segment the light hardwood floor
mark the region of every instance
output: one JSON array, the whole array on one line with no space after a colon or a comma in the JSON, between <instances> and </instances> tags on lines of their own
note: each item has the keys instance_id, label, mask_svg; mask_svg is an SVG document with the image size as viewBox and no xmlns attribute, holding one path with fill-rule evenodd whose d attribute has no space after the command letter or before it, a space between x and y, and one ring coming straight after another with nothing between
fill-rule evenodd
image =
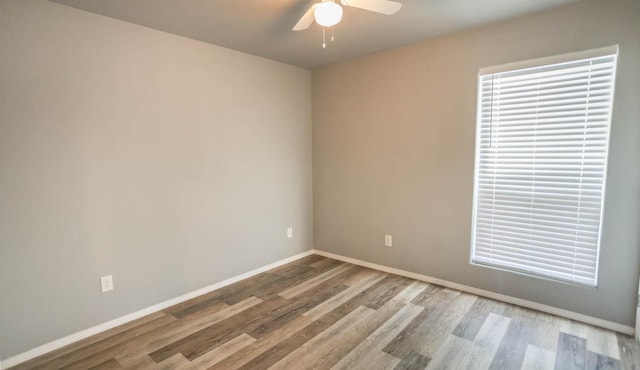
<instances>
[{"instance_id":1,"label":"light hardwood floor","mask_svg":"<svg viewBox=\"0 0 640 370\"><path fill-rule=\"evenodd\" d=\"M640 369L640 345L628 336L527 309L313 255L126 324L17 366L14 369L250 369L569 369Z\"/></svg>"}]
</instances>

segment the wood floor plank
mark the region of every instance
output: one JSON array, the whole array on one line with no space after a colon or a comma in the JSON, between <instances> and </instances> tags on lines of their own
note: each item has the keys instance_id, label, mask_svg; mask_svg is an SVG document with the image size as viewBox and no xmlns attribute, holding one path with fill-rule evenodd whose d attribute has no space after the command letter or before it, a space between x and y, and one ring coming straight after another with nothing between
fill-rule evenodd
<instances>
[{"instance_id":1,"label":"wood floor plank","mask_svg":"<svg viewBox=\"0 0 640 370\"><path fill-rule=\"evenodd\" d=\"M341 320L363 306L361 306L372 298L367 294L363 294L355 297L321 318L321 319L311 323L294 335L280 342L273 348L268 351L268 355L262 355L257 357L243 366L242 369L264 369L271 366L296 350L306 343L337 324ZM391 317L395 312L412 300L424 290L427 284L415 281L389 300L387 304L379 311L378 320ZM341 353L345 355L351 347L343 344L340 353L334 353L335 357L330 358L324 365L329 367L332 361L339 361L335 358ZM369 321L370 327L365 327L365 331L359 333L362 335L375 330L375 320ZM357 337L352 336L352 339Z\"/></svg>"},{"instance_id":2,"label":"wood floor plank","mask_svg":"<svg viewBox=\"0 0 640 370\"><path fill-rule=\"evenodd\" d=\"M197 312L210 306L224 303L229 305L233 305L252 296L249 292L255 290L255 286L261 286L266 283L277 280L277 276L272 275L268 273L262 273L249 279L238 282L206 294L168 308L163 311L179 318L185 317L194 312Z\"/></svg>"},{"instance_id":3,"label":"wood floor plank","mask_svg":"<svg viewBox=\"0 0 640 370\"><path fill-rule=\"evenodd\" d=\"M552 351L532 345L528 345L523 362L521 370L544 370L553 369L555 366L555 361L556 355L555 351Z\"/></svg>"},{"instance_id":4,"label":"wood floor plank","mask_svg":"<svg viewBox=\"0 0 640 370\"><path fill-rule=\"evenodd\" d=\"M490 367L490 369L503 369L507 370L514 369L519 369L522 365L527 347L532 341L534 326L532 325L535 312L519 307L511 306L503 312L504 316L510 317L511 321Z\"/></svg>"},{"instance_id":5,"label":"wood floor plank","mask_svg":"<svg viewBox=\"0 0 640 370\"><path fill-rule=\"evenodd\" d=\"M317 269L313 269L308 266L307 263L327 259L324 257L313 255L304 258L257 275L249 279L241 281L168 308L164 310L166 313L174 315L178 317L183 317L187 315L191 312L196 312L200 309L216 303L223 302L234 304L255 294L258 295L263 292L264 285L274 284L279 280L280 283L286 282L282 278L296 278L304 281L308 276L299 276L306 272L316 275L322 272ZM339 265L343 263L335 260L329 259L332 264L326 263L326 266ZM280 289L287 287L283 283ZM294 280L290 285L296 285Z\"/></svg>"},{"instance_id":6,"label":"wood floor plank","mask_svg":"<svg viewBox=\"0 0 640 370\"><path fill-rule=\"evenodd\" d=\"M197 311L193 307L197 305L201 307L205 307L210 304L214 304L223 301L225 296L228 296L240 290L244 291L248 287L259 285L266 279L270 281L275 278L274 275L281 276L296 275L289 270L304 269L310 269L306 264L326 259L325 257L315 255L311 255L281 266L275 268L265 272L214 291L175 305L164 310L167 314L175 314L180 311L191 309L191 311ZM341 262L331 259L336 264L340 264ZM184 317L184 313L179 315Z\"/></svg>"},{"instance_id":7,"label":"wood floor plank","mask_svg":"<svg viewBox=\"0 0 640 370\"><path fill-rule=\"evenodd\" d=\"M584 338L582 339L588 340L589 334L589 330L588 325L578 322L564 318L558 318L559 322L559 328L561 332L575 336L579 338Z\"/></svg>"},{"instance_id":8,"label":"wood floor plank","mask_svg":"<svg viewBox=\"0 0 640 370\"><path fill-rule=\"evenodd\" d=\"M317 321L310 323L291 335L282 340L278 341L262 353L242 365L237 369L244 370L254 370L267 369L277 363L311 339L323 331L329 326L327 321ZM309 321L309 319L303 316L301 317Z\"/></svg>"},{"instance_id":9,"label":"wood floor plank","mask_svg":"<svg viewBox=\"0 0 640 370\"><path fill-rule=\"evenodd\" d=\"M490 312L485 321L472 342L454 335L449 335L445 342L434 356L428 367L430 369L486 369L489 367L510 323L510 319Z\"/></svg>"},{"instance_id":10,"label":"wood floor plank","mask_svg":"<svg viewBox=\"0 0 640 370\"><path fill-rule=\"evenodd\" d=\"M365 305L379 295L391 296L391 291L397 293L386 301L399 300L400 304L405 304L425 289L426 284L419 282L415 282L399 292L390 285L392 281L385 278L366 291L359 294L327 314L320 319L309 324L293 335L288 336L260 355L245 363L242 369L263 369L267 368L283 358L317 335L360 306Z\"/></svg>"},{"instance_id":11,"label":"wood floor plank","mask_svg":"<svg viewBox=\"0 0 640 370\"><path fill-rule=\"evenodd\" d=\"M385 347L384 351L394 356L402 359L412 351L419 353L431 359L470 308L478 297L466 294L455 295L440 290L436 295L424 300L413 300L413 302L424 306L426 310L399 334L397 339Z\"/></svg>"},{"instance_id":12,"label":"wood floor plank","mask_svg":"<svg viewBox=\"0 0 640 370\"><path fill-rule=\"evenodd\" d=\"M498 314L502 313L503 309L502 305L495 301L490 299L480 297L476 300L471 309L467 312L453 331L453 335L472 341L475 337L486 319L489 313L494 313Z\"/></svg>"},{"instance_id":13,"label":"wood floor plank","mask_svg":"<svg viewBox=\"0 0 640 370\"><path fill-rule=\"evenodd\" d=\"M418 353L416 349L417 343L421 342L424 337L428 336L430 324L427 320L433 321L442 314L451 301L451 295L444 296L433 296L429 301L431 304L403 330L390 343L385 346L384 351L398 358L403 359L410 355L412 351ZM417 299L426 297L424 291L414 299L411 303L423 302L423 299ZM439 307L433 303L437 300L441 304Z\"/></svg>"},{"instance_id":14,"label":"wood floor plank","mask_svg":"<svg viewBox=\"0 0 640 370\"><path fill-rule=\"evenodd\" d=\"M113 356L123 365L129 368L138 363L145 358L151 353L167 346L205 328L215 324L228 318L232 317L261 303L260 299L252 297L235 305L210 313L211 307L187 317L158 330L150 332L133 340L128 343L128 348L135 348L136 351L121 350Z\"/></svg>"},{"instance_id":15,"label":"wood floor plank","mask_svg":"<svg viewBox=\"0 0 640 370\"><path fill-rule=\"evenodd\" d=\"M586 369L609 370L622 370L621 364L619 360L606 356L592 352L588 351L587 356L587 362Z\"/></svg>"},{"instance_id":16,"label":"wood floor plank","mask_svg":"<svg viewBox=\"0 0 640 370\"><path fill-rule=\"evenodd\" d=\"M245 281L238 282L239 287L230 287L229 289L223 288L226 289L220 298L221 301L231 305L236 304L251 297L259 297L259 294L265 287L275 283L282 278L267 272L257 276L252 284L245 284Z\"/></svg>"},{"instance_id":17,"label":"wood floor plank","mask_svg":"<svg viewBox=\"0 0 640 370\"><path fill-rule=\"evenodd\" d=\"M311 368L324 369L329 368L333 365L332 363L353 340L355 332L361 332L363 328L369 325L369 321L375 315L376 311L364 306L360 307L343 318L323 332L317 335L271 367L271 369L288 369L299 368L306 369Z\"/></svg>"},{"instance_id":18,"label":"wood floor plank","mask_svg":"<svg viewBox=\"0 0 640 370\"><path fill-rule=\"evenodd\" d=\"M432 300L437 299L438 296L442 294L444 288L433 284L428 284L424 290L417 296L413 299L412 303L425 306L426 308L430 304ZM449 294L449 299L453 298Z\"/></svg>"},{"instance_id":19,"label":"wood floor plank","mask_svg":"<svg viewBox=\"0 0 640 370\"><path fill-rule=\"evenodd\" d=\"M244 348L254 343L256 339L246 334L242 334L235 338L234 338L199 357L190 363L189 368L196 369L207 369L225 359Z\"/></svg>"},{"instance_id":20,"label":"wood floor plank","mask_svg":"<svg viewBox=\"0 0 640 370\"><path fill-rule=\"evenodd\" d=\"M301 266L307 268L311 268L314 263L321 262L326 260L333 261L339 263L337 260L329 259L326 257L314 254L307 256L302 258L280 266L274 268L266 272L279 275L282 274L286 274L286 270L287 271L293 268L299 267Z\"/></svg>"},{"instance_id":21,"label":"wood floor plank","mask_svg":"<svg viewBox=\"0 0 640 370\"><path fill-rule=\"evenodd\" d=\"M273 296L295 287L321 275L324 271L321 269L314 269L304 265L286 266L285 264L284 269L274 272L270 270L266 273L279 277L258 286L253 287L249 292L255 296L264 300L270 299ZM346 285L352 275L356 274L363 269L357 266L351 266L353 267L328 278L315 287L314 290L320 290L324 287L338 285ZM341 264L335 264L336 267ZM313 289L307 292L313 292Z\"/></svg>"},{"instance_id":22,"label":"wood floor plank","mask_svg":"<svg viewBox=\"0 0 640 370\"><path fill-rule=\"evenodd\" d=\"M369 366L365 369L376 370L392 370L397 368L401 361L398 359L384 352L377 352L371 356L374 361L371 361ZM364 368L362 367L355 367L358 368Z\"/></svg>"},{"instance_id":23,"label":"wood floor plank","mask_svg":"<svg viewBox=\"0 0 640 370\"><path fill-rule=\"evenodd\" d=\"M345 264L341 264L315 277L284 291L280 293L281 296L287 299L293 298L297 295L309 290L321 284L327 280L337 275L354 267L353 265Z\"/></svg>"},{"instance_id":24,"label":"wood floor plank","mask_svg":"<svg viewBox=\"0 0 640 370\"><path fill-rule=\"evenodd\" d=\"M148 356L138 356L135 362L133 362L126 366L122 366L126 369L134 370L156 370L158 366L159 365Z\"/></svg>"},{"instance_id":25,"label":"wood floor plank","mask_svg":"<svg viewBox=\"0 0 640 370\"><path fill-rule=\"evenodd\" d=\"M142 335L129 340L128 342L121 343L98 352L93 355L86 357L64 366L65 369L74 370L80 370L88 368L106 359L115 358L123 357L125 363L118 361L125 366L128 354L135 353L139 356L142 356L137 352L130 351L131 347L136 348L136 344L140 342L141 338L146 338L147 340L151 340L156 336L163 332L174 330L185 330L185 326L177 320L172 323L163 327L153 330Z\"/></svg>"},{"instance_id":26,"label":"wood floor plank","mask_svg":"<svg viewBox=\"0 0 640 370\"><path fill-rule=\"evenodd\" d=\"M398 359L384 352L376 352L371 354L367 358L367 362L355 365L355 366L347 369L356 369L379 370L392 370L397 368L401 361Z\"/></svg>"},{"instance_id":27,"label":"wood floor plank","mask_svg":"<svg viewBox=\"0 0 640 370\"><path fill-rule=\"evenodd\" d=\"M529 338L528 343L535 346L555 353L557 347L561 326L559 317L539 312L530 311L531 315L529 317L529 324L535 323L535 325L530 325L530 332L531 334Z\"/></svg>"},{"instance_id":28,"label":"wood floor plank","mask_svg":"<svg viewBox=\"0 0 640 370\"><path fill-rule=\"evenodd\" d=\"M302 264L310 266L319 261L330 260L339 262L341 262L336 260L316 254L312 254L310 255L302 258L288 263L284 266L289 265ZM269 271L274 271L275 269L271 270Z\"/></svg>"},{"instance_id":29,"label":"wood floor plank","mask_svg":"<svg viewBox=\"0 0 640 370\"><path fill-rule=\"evenodd\" d=\"M182 353L187 359L192 360L233 338L245 332L255 338L261 337L299 315L314 307L321 302L346 289L344 285L339 285L344 276L348 276L350 272L345 269L344 274L339 273L314 285L314 290L310 291L306 290L298 294L290 300L275 296L249 309L209 327L205 328L182 339L151 353L151 357L158 362L178 352Z\"/></svg>"},{"instance_id":30,"label":"wood floor plank","mask_svg":"<svg viewBox=\"0 0 640 370\"><path fill-rule=\"evenodd\" d=\"M421 370L426 369L432 359L421 354L412 351L402 359L396 366L393 370ZM394 359L396 357L390 356Z\"/></svg>"},{"instance_id":31,"label":"wood floor plank","mask_svg":"<svg viewBox=\"0 0 640 370\"><path fill-rule=\"evenodd\" d=\"M242 323L252 323L258 325L270 318L263 312L270 312L289 303L284 299L278 297L265 301L261 301L247 309L225 318L213 324L203 328L150 353L150 357L156 362L160 362L178 353L182 353L187 359L192 360L221 344L239 335L243 332L242 327ZM260 300L257 298L253 297L253 299Z\"/></svg>"},{"instance_id":32,"label":"wood floor plank","mask_svg":"<svg viewBox=\"0 0 640 370\"><path fill-rule=\"evenodd\" d=\"M173 317L168 315L164 315L154 320L134 327L128 330L109 337L102 340L55 358L45 363L36 365L29 364L25 364L26 368L55 369L63 368L72 369L76 368L85 369L98 365L113 358L106 352L111 351L115 348L123 348L128 341L172 324L177 320Z\"/></svg>"},{"instance_id":33,"label":"wood floor plank","mask_svg":"<svg viewBox=\"0 0 640 370\"><path fill-rule=\"evenodd\" d=\"M397 296L402 292L404 297L412 296L423 291L428 284L424 283L417 283L413 281L401 278L387 276L368 289L360 293L327 315L343 316L359 306L363 305L376 310ZM410 291L405 290L411 286Z\"/></svg>"},{"instance_id":34,"label":"wood floor plank","mask_svg":"<svg viewBox=\"0 0 640 370\"><path fill-rule=\"evenodd\" d=\"M469 340L452 335L449 335L445 340L439 351L432 357L426 369L434 370L455 369L463 369L462 365L471 362L472 349L473 343Z\"/></svg>"},{"instance_id":35,"label":"wood floor plank","mask_svg":"<svg viewBox=\"0 0 640 370\"><path fill-rule=\"evenodd\" d=\"M510 318L499 315L490 312L483 325L472 343L474 348L478 354L476 360L476 364L483 364L478 368L488 368L504 337L510 323Z\"/></svg>"},{"instance_id":36,"label":"wood floor plank","mask_svg":"<svg viewBox=\"0 0 640 370\"><path fill-rule=\"evenodd\" d=\"M425 284L412 284L390 300L378 310L373 310L365 306L361 306L341 320L306 343L293 353L281 361L280 365L292 365L299 361L304 361L318 368L329 368L339 361L362 341L405 306L424 289ZM354 316L352 326L347 318ZM340 333L349 333L344 336Z\"/></svg>"},{"instance_id":37,"label":"wood floor plank","mask_svg":"<svg viewBox=\"0 0 640 370\"><path fill-rule=\"evenodd\" d=\"M18 365L12 368L14 370L31 369L35 368L46 369L56 369L85 357L98 353L104 348L117 343L121 343L125 341L130 337L134 337L145 332L164 325L176 319L160 311L117 327L62 348Z\"/></svg>"},{"instance_id":38,"label":"wood floor plank","mask_svg":"<svg viewBox=\"0 0 640 370\"><path fill-rule=\"evenodd\" d=\"M334 267L338 265L340 262L336 260L328 258L324 258L322 259L314 262L309 265L311 267L318 270L323 270L325 271Z\"/></svg>"},{"instance_id":39,"label":"wood floor plank","mask_svg":"<svg viewBox=\"0 0 640 370\"><path fill-rule=\"evenodd\" d=\"M587 335L587 350L600 355L618 360L620 360L620 356L619 347L616 334L610 331L592 326L588 326Z\"/></svg>"},{"instance_id":40,"label":"wood floor plank","mask_svg":"<svg viewBox=\"0 0 640 370\"><path fill-rule=\"evenodd\" d=\"M245 324L245 331L255 338L260 338L289 321L298 316L303 315L307 312L341 294L349 288L344 285L338 285L339 279L334 283L328 281L322 284L312 291L305 292L288 301L286 305L278 308L269 314L268 318L258 325Z\"/></svg>"},{"instance_id":41,"label":"wood floor plank","mask_svg":"<svg viewBox=\"0 0 640 370\"><path fill-rule=\"evenodd\" d=\"M345 290L323 302L319 304L310 310L303 314L312 320L316 320L323 316L337 307L343 304L383 279L386 275L384 274L366 271L368 273L360 275L358 281Z\"/></svg>"},{"instance_id":42,"label":"wood floor plank","mask_svg":"<svg viewBox=\"0 0 640 370\"><path fill-rule=\"evenodd\" d=\"M620 358L621 364L623 369L627 369L640 370L640 342L636 341L633 337L627 335L621 334L617 334L617 341L619 345Z\"/></svg>"},{"instance_id":43,"label":"wood floor plank","mask_svg":"<svg viewBox=\"0 0 640 370\"><path fill-rule=\"evenodd\" d=\"M418 281L414 281L405 288L401 290L398 294L394 296L385 303L384 307L388 305L402 305L407 304L411 302L426 289L431 285L429 284Z\"/></svg>"},{"instance_id":44,"label":"wood floor plank","mask_svg":"<svg viewBox=\"0 0 640 370\"><path fill-rule=\"evenodd\" d=\"M383 348L392 340L413 320L425 309L409 303L405 305L401 309L344 357L332 368L335 369L352 369L357 367L366 368L374 368L378 362L393 363L393 369L401 360L382 352ZM388 361L390 357L394 358L398 361Z\"/></svg>"},{"instance_id":45,"label":"wood floor plank","mask_svg":"<svg viewBox=\"0 0 640 370\"><path fill-rule=\"evenodd\" d=\"M159 370L179 370L184 369L190 367L190 363L182 354L178 353L169 358L157 364L155 368Z\"/></svg>"},{"instance_id":46,"label":"wood floor plank","mask_svg":"<svg viewBox=\"0 0 640 370\"><path fill-rule=\"evenodd\" d=\"M457 295L461 294L462 293L458 290L453 289L449 288L443 288L442 291L446 293Z\"/></svg>"},{"instance_id":47,"label":"wood floor plank","mask_svg":"<svg viewBox=\"0 0 640 370\"><path fill-rule=\"evenodd\" d=\"M556 354L555 369L559 370L563 370L586 369L587 354L586 339L564 333L560 333L557 351Z\"/></svg>"},{"instance_id":48,"label":"wood floor plank","mask_svg":"<svg viewBox=\"0 0 640 370\"><path fill-rule=\"evenodd\" d=\"M95 366L88 368L91 370L114 370L123 369L123 367L114 359L110 359L108 360L103 362Z\"/></svg>"},{"instance_id":49,"label":"wood floor plank","mask_svg":"<svg viewBox=\"0 0 640 370\"><path fill-rule=\"evenodd\" d=\"M297 276L306 272L311 271L318 271L306 264L287 264L278 267L272 270L267 271L266 273L277 276L282 277L290 277Z\"/></svg>"},{"instance_id":50,"label":"wood floor plank","mask_svg":"<svg viewBox=\"0 0 640 370\"><path fill-rule=\"evenodd\" d=\"M296 286L320 275L327 270L315 269L305 265L294 266L292 269L286 269L274 274L280 278L256 289L253 293L254 295L262 299L268 299L270 296L281 293L286 290ZM345 283L341 282L341 284L348 285ZM346 277L350 275L341 275ZM335 276L342 276L339 274ZM269 273L273 273L270 270Z\"/></svg>"},{"instance_id":51,"label":"wood floor plank","mask_svg":"<svg viewBox=\"0 0 640 370\"><path fill-rule=\"evenodd\" d=\"M367 301L366 306L377 310L402 291L414 282L413 280L395 275L387 275L381 282L378 288L382 287L379 292L372 294L372 298ZM428 284L425 283L424 285L416 286L416 289L420 289L421 292ZM375 286L369 290L376 290Z\"/></svg>"},{"instance_id":52,"label":"wood floor plank","mask_svg":"<svg viewBox=\"0 0 640 370\"><path fill-rule=\"evenodd\" d=\"M277 352L278 345L286 341L311 323L311 320L304 316L300 316L286 323L285 325L258 339L249 346L242 349L210 367L209 370L216 370L237 369L241 368L261 355L263 357L256 362L267 367L276 362L284 356L279 356ZM255 366L248 366L253 369L259 368Z\"/></svg>"}]
</instances>

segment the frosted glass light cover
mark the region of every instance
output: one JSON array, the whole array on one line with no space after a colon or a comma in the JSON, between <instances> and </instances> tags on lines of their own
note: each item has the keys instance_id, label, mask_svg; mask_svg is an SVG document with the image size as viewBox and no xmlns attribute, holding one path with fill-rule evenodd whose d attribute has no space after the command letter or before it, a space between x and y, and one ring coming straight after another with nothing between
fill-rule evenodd
<instances>
[{"instance_id":1,"label":"frosted glass light cover","mask_svg":"<svg viewBox=\"0 0 640 370\"><path fill-rule=\"evenodd\" d=\"M343 14L343 10L341 6L331 1L327 1L319 4L315 7L314 16L317 23L325 27L330 27L335 25L340 22Z\"/></svg>"}]
</instances>

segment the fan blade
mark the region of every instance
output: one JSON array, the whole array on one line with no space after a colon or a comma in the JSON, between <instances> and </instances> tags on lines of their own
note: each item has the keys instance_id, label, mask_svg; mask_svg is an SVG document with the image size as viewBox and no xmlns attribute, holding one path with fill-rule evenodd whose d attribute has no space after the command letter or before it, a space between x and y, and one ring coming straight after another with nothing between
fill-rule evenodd
<instances>
[{"instance_id":1,"label":"fan blade","mask_svg":"<svg viewBox=\"0 0 640 370\"><path fill-rule=\"evenodd\" d=\"M314 15L314 10L317 4L315 4L310 7L292 29L294 31L300 31L309 28L314 21L315 20Z\"/></svg>"},{"instance_id":2,"label":"fan blade","mask_svg":"<svg viewBox=\"0 0 640 370\"><path fill-rule=\"evenodd\" d=\"M403 4L395 1L385 0L341 0L343 5L362 9L383 14L390 15L395 14L401 7Z\"/></svg>"}]
</instances>

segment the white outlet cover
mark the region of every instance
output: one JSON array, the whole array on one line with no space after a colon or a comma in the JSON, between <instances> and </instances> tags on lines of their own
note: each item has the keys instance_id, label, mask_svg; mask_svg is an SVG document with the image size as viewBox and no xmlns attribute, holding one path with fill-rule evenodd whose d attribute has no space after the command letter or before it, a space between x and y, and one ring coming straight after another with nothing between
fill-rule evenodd
<instances>
[{"instance_id":1,"label":"white outlet cover","mask_svg":"<svg viewBox=\"0 0 640 370\"><path fill-rule=\"evenodd\" d=\"M288 227L287 230L287 238L292 238L293 236L293 229L292 227Z\"/></svg>"},{"instance_id":2,"label":"white outlet cover","mask_svg":"<svg viewBox=\"0 0 640 370\"><path fill-rule=\"evenodd\" d=\"M392 235L385 235L385 246L388 247L392 247Z\"/></svg>"},{"instance_id":3,"label":"white outlet cover","mask_svg":"<svg viewBox=\"0 0 640 370\"><path fill-rule=\"evenodd\" d=\"M114 290L113 282L113 278L112 275L108 275L100 278L101 286L101 292L103 293Z\"/></svg>"}]
</instances>

